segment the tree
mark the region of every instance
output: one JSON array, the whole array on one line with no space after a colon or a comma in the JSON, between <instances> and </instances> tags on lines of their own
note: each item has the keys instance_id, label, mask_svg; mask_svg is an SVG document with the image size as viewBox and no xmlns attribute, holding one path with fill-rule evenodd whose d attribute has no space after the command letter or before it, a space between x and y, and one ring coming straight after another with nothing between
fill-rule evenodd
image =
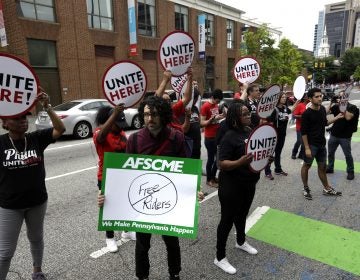
<instances>
[{"instance_id":1,"label":"tree","mask_svg":"<svg viewBox=\"0 0 360 280\"><path fill-rule=\"evenodd\" d=\"M349 80L351 75L353 75L356 69L360 63L360 47L357 47L350 49L345 52L341 59L341 63L340 70L341 79L348 81Z\"/></svg>"},{"instance_id":2,"label":"tree","mask_svg":"<svg viewBox=\"0 0 360 280\"><path fill-rule=\"evenodd\" d=\"M356 81L360 80L360 66L359 64L356 68L355 73L354 71L353 77Z\"/></svg>"}]
</instances>

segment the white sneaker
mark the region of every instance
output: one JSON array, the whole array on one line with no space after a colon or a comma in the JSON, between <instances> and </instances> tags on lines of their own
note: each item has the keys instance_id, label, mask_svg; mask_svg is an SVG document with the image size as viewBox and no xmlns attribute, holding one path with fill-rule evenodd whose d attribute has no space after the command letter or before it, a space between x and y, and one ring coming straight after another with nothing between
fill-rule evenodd
<instances>
[{"instance_id":1,"label":"white sneaker","mask_svg":"<svg viewBox=\"0 0 360 280\"><path fill-rule=\"evenodd\" d=\"M121 235L122 238L125 239L129 239L135 241L136 239L136 233L134 232L127 232L123 231Z\"/></svg>"},{"instance_id":2,"label":"white sneaker","mask_svg":"<svg viewBox=\"0 0 360 280\"><path fill-rule=\"evenodd\" d=\"M258 252L257 250L248 243L245 241L241 246L236 243L235 247L244 251L252 255L256 255Z\"/></svg>"},{"instance_id":3,"label":"white sneaker","mask_svg":"<svg viewBox=\"0 0 360 280\"><path fill-rule=\"evenodd\" d=\"M114 253L118 251L118 247L114 238L106 238L107 249L112 253Z\"/></svg>"},{"instance_id":4,"label":"white sneaker","mask_svg":"<svg viewBox=\"0 0 360 280\"><path fill-rule=\"evenodd\" d=\"M214 264L220 268L225 272L230 274L234 274L236 273L236 269L228 262L227 258L224 258L220 261L217 260L217 258L214 259Z\"/></svg>"}]
</instances>

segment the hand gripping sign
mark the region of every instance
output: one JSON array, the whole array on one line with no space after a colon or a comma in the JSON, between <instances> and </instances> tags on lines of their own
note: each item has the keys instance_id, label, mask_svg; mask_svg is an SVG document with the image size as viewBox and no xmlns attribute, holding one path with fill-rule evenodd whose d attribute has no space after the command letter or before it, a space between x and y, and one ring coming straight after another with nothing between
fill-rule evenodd
<instances>
[{"instance_id":1,"label":"hand gripping sign","mask_svg":"<svg viewBox=\"0 0 360 280\"><path fill-rule=\"evenodd\" d=\"M260 65L255 58L249 57L242 57L236 64L233 71L234 76L236 80L242 83L252 83L256 81L260 75Z\"/></svg>"},{"instance_id":2,"label":"hand gripping sign","mask_svg":"<svg viewBox=\"0 0 360 280\"><path fill-rule=\"evenodd\" d=\"M146 91L147 83L147 78L145 73L143 69L137 64L133 62L124 60L125 61L120 61L110 66L106 71L103 77L102 85L105 96L111 104L116 105L123 103L126 108L132 107L141 100Z\"/></svg>"},{"instance_id":3,"label":"hand gripping sign","mask_svg":"<svg viewBox=\"0 0 360 280\"><path fill-rule=\"evenodd\" d=\"M340 112L344 113L346 111L350 95L351 91L353 88L353 86L348 86L346 89L339 102L339 108Z\"/></svg>"},{"instance_id":4,"label":"hand gripping sign","mask_svg":"<svg viewBox=\"0 0 360 280\"><path fill-rule=\"evenodd\" d=\"M264 119L270 116L275 108L278 102L281 89L278 85L271 85L267 90L262 96L259 102L257 109L257 113L259 117Z\"/></svg>"},{"instance_id":5,"label":"hand gripping sign","mask_svg":"<svg viewBox=\"0 0 360 280\"><path fill-rule=\"evenodd\" d=\"M183 98L187 86L188 80L187 74L182 75L176 77L172 76L171 79L171 85L176 94L178 100L182 99L182 96Z\"/></svg>"},{"instance_id":6,"label":"hand gripping sign","mask_svg":"<svg viewBox=\"0 0 360 280\"><path fill-rule=\"evenodd\" d=\"M20 59L11 55L0 53L0 117L6 118L15 117L29 111L34 104L38 93L38 87L39 83L37 77L30 66Z\"/></svg>"},{"instance_id":7,"label":"hand gripping sign","mask_svg":"<svg viewBox=\"0 0 360 280\"><path fill-rule=\"evenodd\" d=\"M162 41L160 45L159 52L159 59L162 66L165 70L170 70L173 76L180 76L186 73L188 69L191 65L194 57L195 47L194 41L192 37L188 33L179 31L175 31L168 34Z\"/></svg>"},{"instance_id":8,"label":"hand gripping sign","mask_svg":"<svg viewBox=\"0 0 360 280\"><path fill-rule=\"evenodd\" d=\"M257 127L251 134L248 139L246 146L246 154L253 154L253 159L250 165L251 170L255 172L259 172L267 166L269 157L273 155L277 141L277 133L274 127L268 124L264 124Z\"/></svg>"},{"instance_id":9,"label":"hand gripping sign","mask_svg":"<svg viewBox=\"0 0 360 280\"><path fill-rule=\"evenodd\" d=\"M303 96L305 92L306 86L306 82L304 77L302 76L298 76L295 81L293 86L293 90L295 98L298 100L300 100Z\"/></svg>"}]
</instances>

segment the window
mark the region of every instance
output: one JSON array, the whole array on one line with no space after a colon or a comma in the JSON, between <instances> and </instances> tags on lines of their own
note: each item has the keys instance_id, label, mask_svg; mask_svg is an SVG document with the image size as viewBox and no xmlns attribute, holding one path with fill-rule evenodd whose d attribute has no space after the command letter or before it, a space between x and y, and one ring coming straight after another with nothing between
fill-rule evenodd
<instances>
[{"instance_id":1,"label":"window","mask_svg":"<svg viewBox=\"0 0 360 280\"><path fill-rule=\"evenodd\" d=\"M17 6L18 15L22 17L33 19L40 20L55 22L55 14L54 1L52 0L20 0L17 2L18 8Z\"/></svg>"},{"instance_id":2,"label":"window","mask_svg":"<svg viewBox=\"0 0 360 280\"><path fill-rule=\"evenodd\" d=\"M138 30L140 35L150 36L152 37L156 37L156 13L155 0L138 0Z\"/></svg>"},{"instance_id":3,"label":"window","mask_svg":"<svg viewBox=\"0 0 360 280\"><path fill-rule=\"evenodd\" d=\"M205 35L206 45L214 46L215 41L214 34L214 16L210 14L206 14L205 23L205 29L206 31Z\"/></svg>"},{"instance_id":4,"label":"window","mask_svg":"<svg viewBox=\"0 0 360 280\"><path fill-rule=\"evenodd\" d=\"M142 51L143 56L143 60L156 60L157 58L157 51L151 50L149 50L143 49L143 53Z\"/></svg>"},{"instance_id":5,"label":"window","mask_svg":"<svg viewBox=\"0 0 360 280\"><path fill-rule=\"evenodd\" d=\"M56 51L56 46L55 42L51 41L41 40L29 39L27 40L28 46L29 56L30 60L30 64L35 67L51 67L56 68L57 66Z\"/></svg>"},{"instance_id":6,"label":"window","mask_svg":"<svg viewBox=\"0 0 360 280\"><path fill-rule=\"evenodd\" d=\"M101 102L92 102L90 103L89 103L79 108L80 110L84 111L88 111L95 110L101 107L102 106L103 106Z\"/></svg>"},{"instance_id":7,"label":"window","mask_svg":"<svg viewBox=\"0 0 360 280\"><path fill-rule=\"evenodd\" d=\"M228 49L233 49L235 45L234 34L234 21L230 20L227 20L226 22L227 46Z\"/></svg>"},{"instance_id":8,"label":"window","mask_svg":"<svg viewBox=\"0 0 360 280\"><path fill-rule=\"evenodd\" d=\"M113 11L112 0L87 0L87 8L88 22L88 26L91 28L98 29L114 31L113 18Z\"/></svg>"},{"instance_id":9,"label":"window","mask_svg":"<svg viewBox=\"0 0 360 280\"><path fill-rule=\"evenodd\" d=\"M188 32L188 8L184 6L179 5L175 5L175 29L183 31Z\"/></svg>"}]
</instances>

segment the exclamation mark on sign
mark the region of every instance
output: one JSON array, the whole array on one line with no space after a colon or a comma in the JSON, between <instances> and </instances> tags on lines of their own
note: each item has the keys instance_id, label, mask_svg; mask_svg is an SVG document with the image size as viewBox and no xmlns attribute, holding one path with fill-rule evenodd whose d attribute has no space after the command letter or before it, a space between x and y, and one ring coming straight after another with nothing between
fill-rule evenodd
<instances>
[{"instance_id":1,"label":"exclamation mark on sign","mask_svg":"<svg viewBox=\"0 0 360 280\"><path fill-rule=\"evenodd\" d=\"M31 92L27 92L27 98L26 105L29 105L31 103L29 101L31 96Z\"/></svg>"},{"instance_id":2,"label":"exclamation mark on sign","mask_svg":"<svg viewBox=\"0 0 360 280\"><path fill-rule=\"evenodd\" d=\"M144 87L143 82L140 82L141 87L143 92L144 92Z\"/></svg>"}]
</instances>

